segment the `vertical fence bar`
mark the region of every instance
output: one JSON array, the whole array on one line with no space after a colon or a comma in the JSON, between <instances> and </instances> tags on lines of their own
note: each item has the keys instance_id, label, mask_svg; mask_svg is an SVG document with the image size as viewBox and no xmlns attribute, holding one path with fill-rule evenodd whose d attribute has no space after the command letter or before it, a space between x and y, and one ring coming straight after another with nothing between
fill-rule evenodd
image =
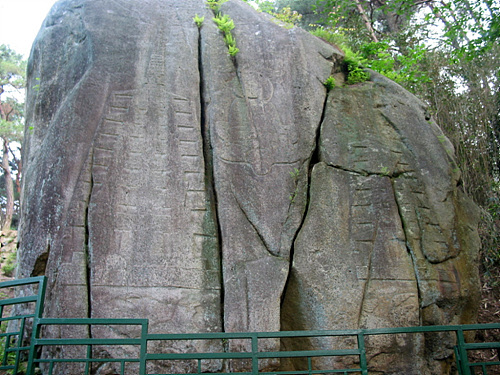
<instances>
[{"instance_id":1,"label":"vertical fence bar","mask_svg":"<svg viewBox=\"0 0 500 375\"><path fill-rule=\"evenodd\" d=\"M357 334L357 338L359 354L360 366L362 375L368 375L368 369L366 357L366 351L364 334L363 330Z\"/></svg>"},{"instance_id":2,"label":"vertical fence bar","mask_svg":"<svg viewBox=\"0 0 500 375\"><path fill-rule=\"evenodd\" d=\"M38 318L42 318L44 307L44 301L45 297L46 287L47 280L45 276L38 278L40 279L38 283L38 292L36 305L35 310L35 317Z\"/></svg>"},{"instance_id":3,"label":"vertical fence bar","mask_svg":"<svg viewBox=\"0 0 500 375\"><path fill-rule=\"evenodd\" d=\"M41 319L43 315L45 293L46 289L46 276L36 278L38 279L38 285L37 298L33 320L33 324L28 356L27 375L34 375L34 362L36 358L36 342L39 337L40 332L39 319ZM50 374L52 371L50 369Z\"/></svg>"},{"instance_id":4,"label":"vertical fence bar","mask_svg":"<svg viewBox=\"0 0 500 375\"><path fill-rule=\"evenodd\" d=\"M463 330L462 328L457 328L456 332L457 336L457 340L458 352L460 358L460 362L459 364L462 368L462 374L465 375L471 375L471 372L468 360L467 350L465 348L465 340Z\"/></svg>"},{"instance_id":5,"label":"vertical fence bar","mask_svg":"<svg viewBox=\"0 0 500 375\"><path fill-rule=\"evenodd\" d=\"M458 375L463 375L462 368L461 359L460 354L458 350L458 345L454 347L454 351L455 357L456 362L458 371Z\"/></svg>"},{"instance_id":6,"label":"vertical fence bar","mask_svg":"<svg viewBox=\"0 0 500 375\"><path fill-rule=\"evenodd\" d=\"M147 319L145 323L144 321L141 326L141 335L140 354L139 371L139 375L146 375L146 358L147 354L148 338L148 325L149 321Z\"/></svg>"},{"instance_id":7,"label":"vertical fence bar","mask_svg":"<svg viewBox=\"0 0 500 375\"><path fill-rule=\"evenodd\" d=\"M11 336L7 334L5 337L4 351L3 356L2 365L5 366L8 364L8 351L10 344Z\"/></svg>"},{"instance_id":8,"label":"vertical fence bar","mask_svg":"<svg viewBox=\"0 0 500 375\"><path fill-rule=\"evenodd\" d=\"M34 366L36 358L36 342L39 337L40 331L40 325L38 324L39 318L34 316L33 321L33 327L32 332L29 349L28 360L27 371L27 375L34 375L34 370L35 370ZM50 375L51 371L49 371Z\"/></svg>"},{"instance_id":9,"label":"vertical fence bar","mask_svg":"<svg viewBox=\"0 0 500 375\"><path fill-rule=\"evenodd\" d=\"M87 345L86 356L87 362L86 360L85 367L85 375L89 375L90 373L90 360L92 357L92 345ZM90 330L90 325L89 328Z\"/></svg>"},{"instance_id":10,"label":"vertical fence bar","mask_svg":"<svg viewBox=\"0 0 500 375\"><path fill-rule=\"evenodd\" d=\"M22 343L24 339L24 333L26 321L26 317L22 317L20 325L19 328L19 332L17 345L17 349L15 359L14 369L13 374L17 374L18 370L19 370L20 356L20 348L22 347Z\"/></svg>"},{"instance_id":11,"label":"vertical fence bar","mask_svg":"<svg viewBox=\"0 0 500 375\"><path fill-rule=\"evenodd\" d=\"M253 375L257 375L259 371L258 366L258 337L256 333L252 333L251 336L252 356L252 373Z\"/></svg>"},{"instance_id":12,"label":"vertical fence bar","mask_svg":"<svg viewBox=\"0 0 500 375\"><path fill-rule=\"evenodd\" d=\"M6 346L4 344L4 350L2 354L2 358L1 362L0 362L2 366L5 366L7 355L6 351L5 350ZM3 305L0 305L0 318L3 319ZM1 339L3 342L4 338L6 342L7 338L6 336L2 336ZM2 321L3 323L3 320Z\"/></svg>"}]
</instances>

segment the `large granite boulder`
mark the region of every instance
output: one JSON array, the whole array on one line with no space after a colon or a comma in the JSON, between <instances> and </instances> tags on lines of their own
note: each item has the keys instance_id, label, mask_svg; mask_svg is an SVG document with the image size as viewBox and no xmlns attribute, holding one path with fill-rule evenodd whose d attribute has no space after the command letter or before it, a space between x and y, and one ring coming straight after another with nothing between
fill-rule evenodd
<instances>
[{"instance_id":1,"label":"large granite boulder","mask_svg":"<svg viewBox=\"0 0 500 375\"><path fill-rule=\"evenodd\" d=\"M220 9L234 20L233 34L240 52L232 58L204 0L62 0L52 8L33 46L29 64L24 183L18 278L46 274L49 280L45 315L51 317L150 318L153 333L369 328L429 324L467 323L474 321L478 298L476 209L460 188L460 173L454 161L452 148L419 100L394 83L372 71L370 81L352 86L343 86L343 52L299 29L286 27L239 0L228 0ZM449 337L418 337L372 340L368 355L372 369L389 374L445 374L449 367ZM300 341L266 341L267 349L321 347L329 342ZM158 350L223 350L224 342L207 342L194 348L162 345ZM262 362L267 369L298 366L292 361ZM330 75L335 75L338 86L328 93L323 84ZM245 366L217 363L203 369L207 371ZM248 349L246 342L231 341L229 350ZM200 29L193 20L196 15L206 17ZM101 335L121 335L104 329Z\"/></svg>"}]
</instances>

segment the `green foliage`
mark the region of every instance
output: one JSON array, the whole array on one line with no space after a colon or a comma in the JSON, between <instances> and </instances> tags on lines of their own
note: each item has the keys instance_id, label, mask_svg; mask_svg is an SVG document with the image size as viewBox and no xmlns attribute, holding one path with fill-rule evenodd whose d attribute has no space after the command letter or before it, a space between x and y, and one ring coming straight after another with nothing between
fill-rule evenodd
<instances>
[{"instance_id":1,"label":"green foliage","mask_svg":"<svg viewBox=\"0 0 500 375\"><path fill-rule=\"evenodd\" d=\"M329 76L323 83L327 91L328 92L332 90L335 86L335 78L333 76Z\"/></svg>"},{"instance_id":2,"label":"green foliage","mask_svg":"<svg viewBox=\"0 0 500 375\"><path fill-rule=\"evenodd\" d=\"M38 83L34 85L33 85L32 89L35 91L39 91L40 87L40 78L38 77L37 76L36 80Z\"/></svg>"},{"instance_id":3,"label":"green foliage","mask_svg":"<svg viewBox=\"0 0 500 375\"><path fill-rule=\"evenodd\" d=\"M384 176L386 176L390 175L390 169L386 166L381 166L380 170L380 174Z\"/></svg>"},{"instance_id":4,"label":"green foliage","mask_svg":"<svg viewBox=\"0 0 500 375\"><path fill-rule=\"evenodd\" d=\"M260 11L268 13L274 13L276 9L274 2L266 0L258 0L256 2Z\"/></svg>"},{"instance_id":5,"label":"green foliage","mask_svg":"<svg viewBox=\"0 0 500 375\"><path fill-rule=\"evenodd\" d=\"M8 254L3 267L2 268L2 272L5 276L9 277L13 276L13 273L17 265L16 261L17 259L17 254L16 252L12 252Z\"/></svg>"},{"instance_id":6,"label":"green foliage","mask_svg":"<svg viewBox=\"0 0 500 375\"><path fill-rule=\"evenodd\" d=\"M356 55L352 54L346 54L344 61L347 71L347 84L351 85L364 82L370 79L370 74L363 69Z\"/></svg>"},{"instance_id":7,"label":"green foliage","mask_svg":"<svg viewBox=\"0 0 500 375\"><path fill-rule=\"evenodd\" d=\"M293 25L297 25L301 20L303 16L296 11L292 11L290 7L285 7L279 12L271 12L272 15L279 20L285 23Z\"/></svg>"},{"instance_id":8,"label":"green foliage","mask_svg":"<svg viewBox=\"0 0 500 375\"><path fill-rule=\"evenodd\" d=\"M16 352L7 352L6 364L9 366L14 366L16 361ZM27 362L19 362L18 369L15 375L22 375L26 374L27 368ZM0 353L5 353L5 349L7 337L1 339L0 346ZM2 333L6 332L7 326L7 321L3 321L0 330L1 334ZM1 374L9 375L14 375L14 369L10 369ZM9 346L12 347L12 343L10 343Z\"/></svg>"},{"instance_id":9,"label":"green foliage","mask_svg":"<svg viewBox=\"0 0 500 375\"><path fill-rule=\"evenodd\" d=\"M423 69L423 64L427 56L428 52L426 47L422 45L418 45L406 49L406 54L399 54L397 57L397 73L393 79L404 86L411 91L415 93L421 91L423 86L432 82L431 78L425 69ZM392 77L388 74L385 74L390 78Z\"/></svg>"},{"instance_id":10,"label":"green foliage","mask_svg":"<svg viewBox=\"0 0 500 375\"><path fill-rule=\"evenodd\" d=\"M228 52L231 57L233 57L239 52L239 48L238 48L235 46L228 46Z\"/></svg>"},{"instance_id":11,"label":"green foliage","mask_svg":"<svg viewBox=\"0 0 500 375\"><path fill-rule=\"evenodd\" d=\"M389 51L389 43L385 42L371 42L361 45L360 50L360 54L362 57L364 65L383 74L393 74L395 67L395 60L393 56Z\"/></svg>"},{"instance_id":12,"label":"green foliage","mask_svg":"<svg viewBox=\"0 0 500 375\"><path fill-rule=\"evenodd\" d=\"M3 87L9 85L14 88L17 89L24 87L25 82L24 80L26 68L26 62L22 60L22 56L11 49L5 45L0 45L0 86Z\"/></svg>"},{"instance_id":13,"label":"green foliage","mask_svg":"<svg viewBox=\"0 0 500 375\"><path fill-rule=\"evenodd\" d=\"M23 115L24 104L19 102L15 97L11 96L5 97L5 93L10 90L17 90L25 88L25 78L26 62L22 60L22 56L16 53L8 47L4 45L0 45L0 121L0 136L9 142L12 141L19 141L22 139Z\"/></svg>"},{"instance_id":14,"label":"green foliage","mask_svg":"<svg viewBox=\"0 0 500 375\"><path fill-rule=\"evenodd\" d=\"M481 266L484 277L484 281L492 288L496 288L500 287L500 202L498 198L492 198L487 207L483 212L481 223L480 221L479 232L482 243Z\"/></svg>"},{"instance_id":15,"label":"green foliage","mask_svg":"<svg viewBox=\"0 0 500 375\"><path fill-rule=\"evenodd\" d=\"M321 26L319 26L309 31L311 34L316 36L322 39L331 44L339 47L343 49L348 48L348 42L346 37L344 33L338 30L327 29Z\"/></svg>"},{"instance_id":16,"label":"green foliage","mask_svg":"<svg viewBox=\"0 0 500 375\"><path fill-rule=\"evenodd\" d=\"M234 26L234 22L228 15L224 15L218 14L213 20L217 25L220 30L224 33L230 33L230 31L234 29L235 25Z\"/></svg>"},{"instance_id":17,"label":"green foliage","mask_svg":"<svg viewBox=\"0 0 500 375\"><path fill-rule=\"evenodd\" d=\"M194 18L193 19L193 20L199 29L200 28L201 28L203 24L204 20L204 16L201 16L201 17L196 14Z\"/></svg>"},{"instance_id":18,"label":"green foliage","mask_svg":"<svg viewBox=\"0 0 500 375\"><path fill-rule=\"evenodd\" d=\"M370 78L369 73L363 70L361 60L361 55L352 51L352 49L347 45L345 35L339 32L330 30L323 27L316 27L315 29L310 31L310 33L326 41L331 44L335 45L343 50L345 54L344 62L347 72L347 84L354 84L364 82ZM333 80L333 85L329 90L326 82L324 83L329 91L336 84Z\"/></svg>"},{"instance_id":19,"label":"green foliage","mask_svg":"<svg viewBox=\"0 0 500 375\"><path fill-rule=\"evenodd\" d=\"M353 59L358 63L349 65L353 70L351 73L351 82L366 81L368 74L357 69L360 66L372 69L405 86L415 92L418 86L431 81L430 77L421 68L420 64L425 58L427 52L424 46L420 45L406 49L406 55L400 54L395 47L393 49L388 41L376 42L368 42L360 45L357 53L353 52L344 33L337 30L326 29L325 27L317 27L309 32L329 43L339 47L345 51L348 62Z\"/></svg>"},{"instance_id":20,"label":"green foliage","mask_svg":"<svg viewBox=\"0 0 500 375\"><path fill-rule=\"evenodd\" d=\"M220 10L220 6L228 0L206 0L209 7L209 8L217 14Z\"/></svg>"},{"instance_id":21,"label":"green foliage","mask_svg":"<svg viewBox=\"0 0 500 375\"><path fill-rule=\"evenodd\" d=\"M370 79L369 73L368 73L358 66L357 68L353 68L352 70L349 70L347 78L347 84L351 85L365 82L366 81Z\"/></svg>"},{"instance_id":22,"label":"green foliage","mask_svg":"<svg viewBox=\"0 0 500 375\"><path fill-rule=\"evenodd\" d=\"M223 15L219 13L212 20L217 24L218 28L222 31L224 35L224 39L225 43L228 48L228 52L231 57L235 57L239 50L236 46L236 41L234 37L231 32L235 27L234 22L228 15Z\"/></svg>"},{"instance_id":23,"label":"green foliage","mask_svg":"<svg viewBox=\"0 0 500 375\"><path fill-rule=\"evenodd\" d=\"M362 65L376 71L405 86L412 91L415 92L422 84L429 83L431 80L427 73L421 68L421 63L425 58L427 51L423 45L405 48L406 55L401 54L396 48L392 48L388 41L372 42L366 43L360 46L359 57Z\"/></svg>"},{"instance_id":24,"label":"green foliage","mask_svg":"<svg viewBox=\"0 0 500 375\"><path fill-rule=\"evenodd\" d=\"M21 142L23 138L24 125L22 121L22 117L16 116L12 121L8 121L0 118L0 136L5 138L12 142L12 141Z\"/></svg>"},{"instance_id":25,"label":"green foliage","mask_svg":"<svg viewBox=\"0 0 500 375\"><path fill-rule=\"evenodd\" d=\"M23 113L24 105L17 100L16 95L22 94L25 87L25 80L26 62L23 61L21 56L5 45L0 45L0 120L1 160L2 175L4 190L0 192L2 196L1 200L3 213L1 227L5 229L11 227L15 208L15 193L13 184L12 173L13 169L17 171L16 182L17 184L21 171L20 153L13 151L14 147L21 142L23 135Z\"/></svg>"},{"instance_id":26,"label":"green foliage","mask_svg":"<svg viewBox=\"0 0 500 375\"><path fill-rule=\"evenodd\" d=\"M279 21L285 25L280 24L281 26L285 26L287 28L292 28L295 26L299 25L303 17L301 13L294 10L289 6L280 7L277 11L276 1L266 1L258 0L254 1L257 5L259 10L269 14L276 18ZM278 22L275 23L279 24Z\"/></svg>"},{"instance_id":27,"label":"green foliage","mask_svg":"<svg viewBox=\"0 0 500 375\"><path fill-rule=\"evenodd\" d=\"M300 172L298 168L294 168L292 172L291 170L289 173L292 178L296 181L298 179Z\"/></svg>"}]
</instances>

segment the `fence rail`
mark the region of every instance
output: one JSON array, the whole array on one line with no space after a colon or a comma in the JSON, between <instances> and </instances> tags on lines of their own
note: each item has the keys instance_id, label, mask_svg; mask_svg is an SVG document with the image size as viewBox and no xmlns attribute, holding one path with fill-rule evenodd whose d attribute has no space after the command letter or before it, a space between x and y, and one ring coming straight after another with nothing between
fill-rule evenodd
<instances>
[{"instance_id":1,"label":"fence rail","mask_svg":"<svg viewBox=\"0 0 500 375\"><path fill-rule=\"evenodd\" d=\"M2 344L0 369L12 374L36 375L37 368L43 367L43 374L66 373L56 368L63 365L80 366L77 372L73 369L71 373L89 375L93 372L92 367L104 364L113 364L120 375L134 374L143 375L164 375L151 372L156 362L169 362L172 369L179 369L173 364L190 362L190 368L183 373L203 373L208 371L220 374L237 373L241 375L314 374L369 374L366 352L366 341L369 337L383 335L446 333L453 335L455 340L454 353L458 375L490 374L489 369L500 369L500 362L496 360L476 362L470 360L470 353L479 350L500 350L500 342L466 342L467 332L476 331L500 330L500 323L475 325L431 326L371 329L229 333L165 334L149 334L147 319L89 319L42 318L46 281L45 277L31 278L0 283L0 290L23 287L18 297L0 299L0 322L4 328L0 336ZM350 347L310 350L268 350L265 344L271 340L336 339L349 339ZM96 328L127 327L133 334L128 337L113 338L79 337L58 338L44 337L42 333L51 328L60 329L64 326L85 328L84 332L94 332ZM305 367L300 370L269 370L265 365L266 361L279 361L286 359L291 360L302 359ZM177 342L200 343L201 350L157 352L163 342ZM327 358L347 358L355 358L344 368L316 368L315 361ZM96 356L96 349L103 348L132 348L128 357L104 358ZM50 351L54 348L74 348L72 357L60 357L61 351ZM238 342L238 350L232 350L227 342ZM221 364L231 362L239 364L229 371L227 366ZM25 334L30 326L31 334Z\"/></svg>"}]
</instances>

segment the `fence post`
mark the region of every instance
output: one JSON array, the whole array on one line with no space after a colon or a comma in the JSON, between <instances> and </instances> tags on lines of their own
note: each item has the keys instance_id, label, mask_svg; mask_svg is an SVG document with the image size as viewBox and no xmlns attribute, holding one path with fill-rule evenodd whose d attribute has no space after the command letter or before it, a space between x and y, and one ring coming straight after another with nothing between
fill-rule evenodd
<instances>
[{"instance_id":1,"label":"fence post","mask_svg":"<svg viewBox=\"0 0 500 375\"><path fill-rule=\"evenodd\" d=\"M252 375L258 375L259 370L258 365L258 338L257 333L251 333L251 337L252 355Z\"/></svg>"},{"instance_id":2,"label":"fence post","mask_svg":"<svg viewBox=\"0 0 500 375\"><path fill-rule=\"evenodd\" d=\"M368 370L367 366L366 353L365 343L364 334L363 330L358 333L357 337L358 343L358 348L360 352L359 357L360 355L360 366L362 373L362 375L368 375Z\"/></svg>"},{"instance_id":3,"label":"fence post","mask_svg":"<svg viewBox=\"0 0 500 375\"><path fill-rule=\"evenodd\" d=\"M457 336L457 341L458 351L457 349L458 356L457 360L458 364L461 368L461 374L466 375L471 375L471 373L468 360L467 350L465 348L465 341L464 337L463 330L462 328L458 328L456 332Z\"/></svg>"},{"instance_id":4,"label":"fence post","mask_svg":"<svg viewBox=\"0 0 500 375\"><path fill-rule=\"evenodd\" d=\"M44 276L38 278L38 291L33 322L32 333L29 347L28 360L27 371L27 375L34 375L34 362L36 358L36 342L39 337L40 331L39 319L41 319L43 314L44 306L45 293L46 289L47 278Z\"/></svg>"},{"instance_id":5,"label":"fence post","mask_svg":"<svg viewBox=\"0 0 500 375\"><path fill-rule=\"evenodd\" d=\"M140 362L139 375L146 375L146 357L147 353L148 335L148 328L149 320L145 320L147 321L142 323L141 332L140 358Z\"/></svg>"}]
</instances>

